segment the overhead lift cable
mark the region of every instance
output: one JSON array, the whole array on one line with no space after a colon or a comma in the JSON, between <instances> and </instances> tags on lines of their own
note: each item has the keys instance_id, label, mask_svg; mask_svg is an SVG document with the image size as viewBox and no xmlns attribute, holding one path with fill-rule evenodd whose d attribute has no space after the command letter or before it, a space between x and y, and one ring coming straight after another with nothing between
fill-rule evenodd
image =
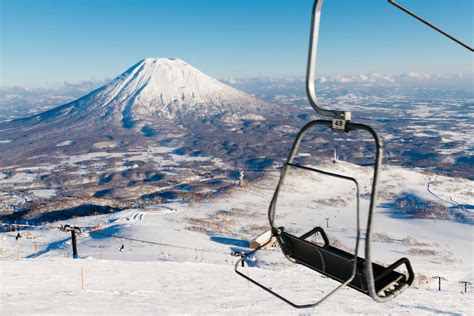
<instances>
[{"instance_id":1,"label":"overhead lift cable","mask_svg":"<svg viewBox=\"0 0 474 316\"><path fill-rule=\"evenodd\" d=\"M101 232L95 231L90 233L89 233L116 238L119 239L127 240L137 242L160 246L169 247L188 250L193 251L198 251L210 253L223 254L230 254L227 252L223 252L206 249L196 248L192 247L180 246L166 243L162 243L158 242L139 239L123 236L115 234L109 234Z\"/></svg>"},{"instance_id":2,"label":"overhead lift cable","mask_svg":"<svg viewBox=\"0 0 474 316\"><path fill-rule=\"evenodd\" d=\"M467 44L458 39L434 25L428 21L422 18L411 11L402 6L393 0L388 0L388 2L396 7L402 11L413 17L436 31L450 39L460 45L472 52L474 52L474 49Z\"/></svg>"}]
</instances>

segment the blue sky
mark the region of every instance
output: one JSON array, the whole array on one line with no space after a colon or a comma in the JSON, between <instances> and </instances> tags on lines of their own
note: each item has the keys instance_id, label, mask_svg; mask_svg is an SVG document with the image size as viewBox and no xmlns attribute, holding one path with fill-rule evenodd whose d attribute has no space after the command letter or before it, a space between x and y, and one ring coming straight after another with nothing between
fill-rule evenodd
<instances>
[{"instance_id":1,"label":"blue sky","mask_svg":"<svg viewBox=\"0 0 474 316\"><path fill-rule=\"evenodd\" d=\"M61 84L65 81L100 80L114 77L141 59L147 57L178 57L216 78L266 76L264 77L304 76L312 0L61 0L0 0L1 54L1 86L17 85L27 87L49 87ZM473 73L473 54L392 7L384 0L326 0L323 7L318 74L348 74L373 72L396 73L411 71L434 73ZM400 2L473 46L473 0L399 0Z\"/></svg>"}]
</instances>

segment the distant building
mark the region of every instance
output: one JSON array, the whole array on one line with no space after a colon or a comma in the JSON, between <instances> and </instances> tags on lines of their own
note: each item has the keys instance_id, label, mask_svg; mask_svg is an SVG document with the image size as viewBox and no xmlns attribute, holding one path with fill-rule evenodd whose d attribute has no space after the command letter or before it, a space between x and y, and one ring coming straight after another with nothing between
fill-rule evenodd
<instances>
[{"instance_id":1,"label":"distant building","mask_svg":"<svg viewBox=\"0 0 474 316\"><path fill-rule=\"evenodd\" d=\"M250 241L249 248L254 249L256 249L262 245L263 245L268 242L268 244L262 249L267 249L276 246L277 241L275 237L273 236L272 235L271 230L269 230L259 235L252 240ZM270 241L270 242L267 241L271 240Z\"/></svg>"}]
</instances>

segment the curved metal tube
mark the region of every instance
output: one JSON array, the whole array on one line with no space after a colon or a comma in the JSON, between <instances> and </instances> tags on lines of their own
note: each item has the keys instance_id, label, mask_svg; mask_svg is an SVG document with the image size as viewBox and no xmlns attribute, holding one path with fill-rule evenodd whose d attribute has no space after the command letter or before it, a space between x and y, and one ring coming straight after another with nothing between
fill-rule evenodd
<instances>
[{"instance_id":1,"label":"curved metal tube","mask_svg":"<svg viewBox=\"0 0 474 316\"><path fill-rule=\"evenodd\" d=\"M315 0L313 5L309 44L306 77L306 91L309 102L315 111L320 115L324 117L328 117L334 119L339 119L350 120L350 112L326 109L318 105L318 104L315 86L315 80L316 64L318 40L319 35L321 8L324 0Z\"/></svg>"},{"instance_id":2,"label":"curved metal tube","mask_svg":"<svg viewBox=\"0 0 474 316\"><path fill-rule=\"evenodd\" d=\"M357 180L351 177L311 168L303 166L298 166L299 167L311 171L339 178L354 183L356 190L357 201L356 210L356 237L353 264L351 276L316 302L309 304L298 305L285 298L250 279L254 283L289 304L296 308L303 308L316 307L325 301L343 287L349 284L356 276L358 252L359 252L360 230L360 193L359 184ZM285 165L283 166L280 178L269 206L268 215L269 222L274 236L276 236L280 247L283 248L277 232L281 229L274 226L275 213L278 196L283 185L289 167L295 166L293 162L305 134L312 128L316 126L325 126L332 129L332 121L326 120L315 120L306 124L300 131L297 136ZM358 125L364 126L366 125L349 123L348 128L352 125L354 130L360 129ZM283 252L286 258L291 262L296 263L296 261ZM239 267L237 263L235 267Z\"/></svg>"}]
</instances>

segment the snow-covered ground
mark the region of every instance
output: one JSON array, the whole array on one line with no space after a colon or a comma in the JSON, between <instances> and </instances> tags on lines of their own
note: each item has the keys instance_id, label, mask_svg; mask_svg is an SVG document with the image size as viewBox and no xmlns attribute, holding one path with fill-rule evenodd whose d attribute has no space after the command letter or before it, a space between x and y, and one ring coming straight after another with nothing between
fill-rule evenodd
<instances>
[{"instance_id":1,"label":"snow-covered ground","mask_svg":"<svg viewBox=\"0 0 474 316\"><path fill-rule=\"evenodd\" d=\"M3 315L48 314L161 314L179 313L200 314L246 313L302 315L301 313L342 315L347 313L362 314L403 314L420 315L425 314L472 315L472 294L461 294L459 284L447 284L443 291L438 292L434 283L422 288L412 288L389 303L381 304L375 303L368 297L349 289L343 289L330 300L318 308L305 311L296 310L270 296L236 275L233 271L231 265L225 265L189 262L180 263L166 262L129 262L117 260L101 260L95 259L75 260L63 258L51 258L34 260L2 261L2 280L1 284L2 300L1 311ZM321 290L329 290L328 280L312 275L311 279L300 271L269 271L254 269L252 277L268 277L273 287L293 290L292 295L300 300L312 301L321 295ZM448 279L455 279L459 276L453 271L447 275Z\"/></svg>"},{"instance_id":2,"label":"snow-covered ground","mask_svg":"<svg viewBox=\"0 0 474 316\"><path fill-rule=\"evenodd\" d=\"M213 200L182 204L152 205L139 209L131 209L111 214L78 218L23 230L21 239L15 240L16 232L4 232L0 241L0 314L95 313L101 314L122 313L133 314L192 313L215 313L302 314L235 274L232 267L237 258L230 255L231 250L245 249L249 239L267 229L266 211L278 178L278 173L271 173L261 181L224 194ZM302 312L329 314L450 314L473 315L472 286L465 295L460 281L474 281L473 252L474 231L471 224L453 219L413 219L394 214L392 200L405 191L448 207L455 205L473 205L473 181L429 175L396 167L386 167L381 177L382 189L374 230L374 260L386 264L405 256L409 258L417 275L414 285L391 302L384 304L375 303L367 296L348 288L342 290L320 307ZM332 243L348 249L353 248L355 231L354 192L350 184L323 176L297 172L289 176L278 204L277 221L296 232L308 230L320 224L327 231ZM290 264L277 249L261 252L244 272L301 303L314 301L336 286L334 282L302 267ZM330 167L337 172L348 173L361 179L361 192L363 196L369 186L365 179L371 171L340 162ZM78 225L86 231L78 237L79 259L71 259L70 234L57 229L62 224ZM437 290L437 282L432 276L443 276L442 291ZM362 198L362 210L367 206L367 198ZM362 211L361 224L365 229L365 217Z\"/></svg>"}]
</instances>

